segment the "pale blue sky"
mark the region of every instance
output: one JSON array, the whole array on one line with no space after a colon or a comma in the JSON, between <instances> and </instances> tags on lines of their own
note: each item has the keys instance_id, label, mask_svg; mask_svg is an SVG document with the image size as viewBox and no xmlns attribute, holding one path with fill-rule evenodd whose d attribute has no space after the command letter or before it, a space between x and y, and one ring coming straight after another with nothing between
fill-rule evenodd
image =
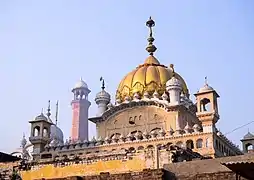
<instances>
[{"instance_id":1,"label":"pale blue sky","mask_svg":"<svg viewBox=\"0 0 254 180\"><path fill-rule=\"evenodd\" d=\"M93 102L90 111L90 116L95 116L96 106L94 102L95 95L100 89L100 75L106 79L107 91L114 95L119 82L124 75L143 62L147 55L145 49L148 32L145 23L150 14L156 22L155 33L155 43L158 49L156 55L160 62L166 65L174 62L176 71L180 73L186 81L192 95L203 85L205 75L208 76L208 80L221 96L219 103L219 110L221 117L218 124L219 128L225 133L254 119L253 115L254 89L253 81L254 73L253 67L254 49L254 1L250 0L174 0L154 1L142 0L136 1L100 0L21 0L0 0L0 64L1 124L0 128L2 142L0 146L0 151L10 152L19 146L23 131L28 137L30 130L29 121L41 112L41 108L46 108L48 99L52 100L52 107L58 99L60 104L59 115L59 125L65 133L65 138L69 138L71 123L71 111L70 102L72 98L71 89L81 75L92 91L89 98ZM249 127L245 127L227 136L234 142L240 144L239 140L247 131ZM249 126L250 131L254 131L254 123ZM93 128L91 135L96 134Z\"/></svg>"}]
</instances>

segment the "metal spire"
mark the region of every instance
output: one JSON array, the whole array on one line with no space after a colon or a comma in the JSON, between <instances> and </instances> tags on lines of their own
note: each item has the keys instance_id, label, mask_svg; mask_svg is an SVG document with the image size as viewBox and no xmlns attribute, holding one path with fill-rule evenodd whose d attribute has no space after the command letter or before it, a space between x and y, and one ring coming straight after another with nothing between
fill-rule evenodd
<instances>
[{"instance_id":1,"label":"metal spire","mask_svg":"<svg viewBox=\"0 0 254 180\"><path fill-rule=\"evenodd\" d=\"M102 81L102 86L101 87L103 91L105 88L105 82L103 77L100 77L100 81Z\"/></svg>"},{"instance_id":2,"label":"metal spire","mask_svg":"<svg viewBox=\"0 0 254 180\"><path fill-rule=\"evenodd\" d=\"M47 114L46 114L49 120L51 114L50 111L51 111L50 106L50 101L49 99L48 104Z\"/></svg>"},{"instance_id":3,"label":"metal spire","mask_svg":"<svg viewBox=\"0 0 254 180\"><path fill-rule=\"evenodd\" d=\"M153 34L152 27L156 26L155 25L155 22L152 20L151 15L149 19L146 23L147 28L148 27L150 32L149 36L147 40L148 40L148 44L146 48L146 49L149 53L150 55L154 55L153 54L157 49L155 45L153 45L153 43L155 39L153 38Z\"/></svg>"},{"instance_id":4,"label":"metal spire","mask_svg":"<svg viewBox=\"0 0 254 180\"><path fill-rule=\"evenodd\" d=\"M56 108L55 121L56 126L57 125L58 117L58 101L57 99Z\"/></svg>"},{"instance_id":5,"label":"metal spire","mask_svg":"<svg viewBox=\"0 0 254 180\"><path fill-rule=\"evenodd\" d=\"M175 73L174 66L173 64L170 64L170 68L172 69L172 77L175 77Z\"/></svg>"}]
</instances>

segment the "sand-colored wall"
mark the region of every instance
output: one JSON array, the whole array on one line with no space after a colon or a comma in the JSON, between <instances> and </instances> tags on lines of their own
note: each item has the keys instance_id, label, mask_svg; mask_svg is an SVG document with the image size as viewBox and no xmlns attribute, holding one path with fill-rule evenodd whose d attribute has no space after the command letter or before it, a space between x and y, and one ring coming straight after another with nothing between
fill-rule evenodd
<instances>
[{"instance_id":1,"label":"sand-colored wall","mask_svg":"<svg viewBox=\"0 0 254 180\"><path fill-rule=\"evenodd\" d=\"M36 170L25 171L21 172L22 179L27 180L31 180L43 178L59 178L71 176L77 176L92 175L99 174L102 172L118 173L132 171L140 171L146 168L146 166L145 161L141 161L143 160L137 158L133 158L133 159L127 161L117 160L105 161L101 161L95 162L91 164L73 164L68 166L62 167L54 167L54 165L47 165Z\"/></svg>"},{"instance_id":2,"label":"sand-colored wall","mask_svg":"<svg viewBox=\"0 0 254 180\"><path fill-rule=\"evenodd\" d=\"M112 116L107 120L97 124L98 135L104 138L107 136L110 136L116 133L117 133L121 134L125 136L129 133L135 131L139 131L144 132L145 130L148 132L155 128L162 128L167 131L170 127L174 129L175 129L175 120L178 113L179 112L167 112L162 108L154 106L149 106L151 107L146 106L136 107L126 109L123 111L118 112ZM132 120L136 123L134 124L130 124L129 121Z\"/></svg>"}]
</instances>

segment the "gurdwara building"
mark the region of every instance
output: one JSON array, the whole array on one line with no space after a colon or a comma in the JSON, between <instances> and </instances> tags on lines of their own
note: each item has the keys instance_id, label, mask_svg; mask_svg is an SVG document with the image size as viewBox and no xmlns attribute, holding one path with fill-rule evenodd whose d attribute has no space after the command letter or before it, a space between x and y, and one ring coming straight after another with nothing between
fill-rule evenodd
<instances>
[{"instance_id":1,"label":"gurdwara building","mask_svg":"<svg viewBox=\"0 0 254 180\"><path fill-rule=\"evenodd\" d=\"M215 89L210 86L206 80L204 84L195 95L195 101L190 100L190 92L184 79L171 63L169 67L160 63L155 54L157 48L154 44L153 29L155 22L150 18L146 23L149 29L148 44L146 49L149 54L147 58L144 58L144 63L131 70L121 81L116 91L115 102L111 102L111 96L106 90L104 81L101 77L102 87L95 99L98 109L96 117L89 117L89 108L91 104L88 97L91 91L86 83L81 78L72 89L73 97L72 104L72 117L71 138L64 141L62 131L51 118L50 107L45 115L42 113L34 119L30 121L31 127L29 142L24 137L22 141L22 147L12 155L20 155L25 163L25 167L20 173L23 179L56 178L71 176L92 175L104 172L116 173L133 172L138 172L144 169L159 169L170 163L190 161L197 159L212 159L221 157L243 155L242 151L222 134L216 127L216 123L220 120L218 101L219 95ZM96 125L97 136L89 140L88 133L88 121Z\"/></svg>"}]
</instances>

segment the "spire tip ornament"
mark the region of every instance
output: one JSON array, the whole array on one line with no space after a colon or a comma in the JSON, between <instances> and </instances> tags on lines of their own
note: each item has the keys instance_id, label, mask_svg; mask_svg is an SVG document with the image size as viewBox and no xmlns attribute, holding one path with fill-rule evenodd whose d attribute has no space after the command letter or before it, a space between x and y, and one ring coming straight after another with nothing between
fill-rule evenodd
<instances>
[{"instance_id":1,"label":"spire tip ornament","mask_svg":"<svg viewBox=\"0 0 254 180\"><path fill-rule=\"evenodd\" d=\"M205 85L208 85L207 75L206 77L205 75Z\"/></svg>"},{"instance_id":2,"label":"spire tip ornament","mask_svg":"<svg viewBox=\"0 0 254 180\"><path fill-rule=\"evenodd\" d=\"M172 74L173 72L172 76L175 77L175 75L174 64L170 64L170 68L172 69Z\"/></svg>"},{"instance_id":3,"label":"spire tip ornament","mask_svg":"<svg viewBox=\"0 0 254 180\"><path fill-rule=\"evenodd\" d=\"M146 49L149 53L150 55L154 55L153 54L157 49L155 45L153 43L155 39L153 38L153 34L152 27L156 26L155 25L155 22L154 21L151 17L151 15L149 19L146 23L147 28L148 27L150 32L149 36L147 40L148 40L148 44L146 48Z\"/></svg>"},{"instance_id":4,"label":"spire tip ornament","mask_svg":"<svg viewBox=\"0 0 254 180\"><path fill-rule=\"evenodd\" d=\"M50 100L48 100L48 105L47 114L46 114L49 119L51 114L50 111L51 111L50 106Z\"/></svg>"},{"instance_id":5,"label":"spire tip ornament","mask_svg":"<svg viewBox=\"0 0 254 180\"><path fill-rule=\"evenodd\" d=\"M105 88L105 82L103 77L100 77L100 81L102 81L102 86L101 87L103 91Z\"/></svg>"}]
</instances>

